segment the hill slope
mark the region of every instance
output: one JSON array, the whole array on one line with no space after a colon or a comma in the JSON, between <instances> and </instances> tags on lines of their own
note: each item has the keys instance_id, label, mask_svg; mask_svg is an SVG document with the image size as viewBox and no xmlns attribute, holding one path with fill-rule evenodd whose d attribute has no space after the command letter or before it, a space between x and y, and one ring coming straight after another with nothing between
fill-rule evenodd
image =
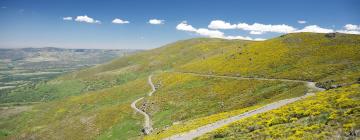
<instances>
[{"instance_id":1,"label":"hill slope","mask_svg":"<svg viewBox=\"0 0 360 140\"><path fill-rule=\"evenodd\" d=\"M297 79L321 82L324 87L328 88L344 85L353 83L360 77L359 73L360 65L360 53L359 49L360 39L360 35L349 35L336 33L335 38L326 34L304 33L298 33L296 34L289 34L276 38L265 41L251 43L235 51L222 55L217 55L207 59L194 61L179 68L180 71L203 73L212 73L220 75L249 76L247 77L272 77L288 79Z\"/></svg>"},{"instance_id":2,"label":"hill slope","mask_svg":"<svg viewBox=\"0 0 360 140\"><path fill-rule=\"evenodd\" d=\"M314 97L305 99L305 100L294 103L282 108L241 120L230 125L219 129L216 131L205 135L197 139L276 139L321 139L344 138L354 139L359 138L360 122L358 118L360 114L359 109L360 87L359 83L354 85L333 90L326 91L319 93Z\"/></svg>"},{"instance_id":3,"label":"hill slope","mask_svg":"<svg viewBox=\"0 0 360 140\"><path fill-rule=\"evenodd\" d=\"M334 38L324 34L300 33L298 34L291 34L265 41L257 42L234 40L210 39L193 39L181 41L156 49L142 52L129 56L123 57L108 63L62 76L43 85L45 88L49 84L63 84L70 81L75 81L84 85L72 94L54 98L45 103L41 103L35 106L28 112L6 118L0 118L0 133L10 139L25 139L29 137L37 139L71 138L82 139L140 139L144 138L141 132L142 116L134 113L130 106L131 102L143 96L151 90L147 83L147 76L152 73L154 81L159 90L152 96L147 98L136 106L149 113L156 131L148 137L164 134L169 130L172 134L185 131L176 129L184 125L194 128L209 123L201 120L217 120L239 114L247 110L256 108L282 99L304 95L307 90L303 84L277 81L266 81L216 78L194 76L182 72L249 77L308 80L318 82L320 86L331 88L342 86L346 87L357 82L360 76L360 36L353 35L337 34ZM60 92L50 87L46 95L56 95ZM350 92L357 88L349 88Z\"/></svg>"}]
</instances>

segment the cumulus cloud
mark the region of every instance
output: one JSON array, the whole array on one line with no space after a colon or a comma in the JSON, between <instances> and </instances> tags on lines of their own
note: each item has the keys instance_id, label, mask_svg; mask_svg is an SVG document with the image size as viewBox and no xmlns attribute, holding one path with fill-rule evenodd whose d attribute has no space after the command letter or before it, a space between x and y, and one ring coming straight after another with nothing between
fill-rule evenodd
<instances>
[{"instance_id":1,"label":"cumulus cloud","mask_svg":"<svg viewBox=\"0 0 360 140\"><path fill-rule=\"evenodd\" d=\"M209 23L208 28L213 29L242 29L240 30L251 31L248 33L255 35L259 35L267 32L284 33L290 33L296 31L296 28L293 27L288 25L283 24L277 25L265 24L257 23L251 24L245 23L233 24L226 22L222 20L214 20Z\"/></svg>"},{"instance_id":2,"label":"cumulus cloud","mask_svg":"<svg viewBox=\"0 0 360 140\"><path fill-rule=\"evenodd\" d=\"M293 27L288 25L283 24L277 25L265 24L257 23L251 24L243 23L239 23L238 25L237 23L237 28L240 29L250 31L255 31L256 33L260 33L260 32L264 33L267 32L284 33L290 33L295 31L297 29Z\"/></svg>"},{"instance_id":3,"label":"cumulus cloud","mask_svg":"<svg viewBox=\"0 0 360 140\"><path fill-rule=\"evenodd\" d=\"M360 31L350 30L337 30L336 32L347 34L360 34Z\"/></svg>"},{"instance_id":4,"label":"cumulus cloud","mask_svg":"<svg viewBox=\"0 0 360 140\"><path fill-rule=\"evenodd\" d=\"M347 24L343 27L347 30L353 31L356 30L360 30L360 25Z\"/></svg>"},{"instance_id":5,"label":"cumulus cloud","mask_svg":"<svg viewBox=\"0 0 360 140\"><path fill-rule=\"evenodd\" d=\"M90 23L95 23L99 24L102 22L98 20L96 20L86 15L83 16L77 16L75 19L75 21L79 22Z\"/></svg>"},{"instance_id":6,"label":"cumulus cloud","mask_svg":"<svg viewBox=\"0 0 360 140\"><path fill-rule=\"evenodd\" d=\"M235 29L237 27L236 24L231 24L221 20L213 20L213 22L212 20L208 26L208 28L213 29Z\"/></svg>"},{"instance_id":7,"label":"cumulus cloud","mask_svg":"<svg viewBox=\"0 0 360 140\"><path fill-rule=\"evenodd\" d=\"M187 31L194 32L197 30L191 25L187 24L187 23L188 22L184 21L180 23L176 26L177 31L178 30Z\"/></svg>"},{"instance_id":8,"label":"cumulus cloud","mask_svg":"<svg viewBox=\"0 0 360 140\"><path fill-rule=\"evenodd\" d=\"M335 31L332 29L322 28L316 25L310 25L303 28L303 29L295 31L296 32L307 32L322 33L330 33Z\"/></svg>"},{"instance_id":9,"label":"cumulus cloud","mask_svg":"<svg viewBox=\"0 0 360 140\"><path fill-rule=\"evenodd\" d=\"M337 30L336 32L347 34L360 34L360 25L348 24L346 24L343 28L345 29Z\"/></svg>"},{"instance_id":10,"label":"cumulus cloud","mask_svg":"<svg viewBox=\"0 0 360 140\"><path fill-rule=\"evenodd\" d=\"M129 24L130 22L126 20L118 19L120 18L116 18L111 22L114 24Z\"/></svg>"},{"instance_id":11,"label":"cumulus cloud","mask_svg":"<svg viewBox=\"0 0 360 140\"><path fill-rule=\"evenodd\" d=\"M63 17L63 20L68 21L70 21L74 18L70 17Z\"/></svg>"},{"instance_id":12,"label":"cumulus cloud","mask_svg":"<svg viewBox=\"0 0 360 140\"><path fill-rule=\"evenodd\" d=\"M231 40L236 39L249 40L254 40L250 37L248 37L246 36L247 37L242 36L225 36L222 38Z\"/></svg>"},{"instance_id":13,"label":"cumulus cloud","mask_svg":"<svg viewBox=\"0 0 360 140\"><path fill-rule=\"evenodd\" d=\"M253 24L242 23L236 24L231 24L221 20L213 20L208 26L209 29L205 28L196 28L184 21L178 24L176 27L177 30L185 31L195 33L199 35L213 38L232 39L240 39L245 40L262 41L267 39L261 38L252 38L248 36L227 36L222 32L216 29L241 29L246 31L250 31L249 34L258 35L260 35L267 32L282 33L295 33L302 32L325 33L332 33L336 31L337 32L348 34L360 34L360 26L358 25L349 24L345 25L343 30L337 30L325 28L323 28L317 25L310 25L305 27L301 29L297 29L291 26L283 24L276 25L255 23Z\"/></svg>"},{"instance_id":14,"label":"cumulus cloud","mask_svg":"<svg viewBox=\"0 0 360 140\"><path fill-rule=\"evenodd\" d=\"M200 28L196 30L196 34L197 33L203 36L207 36L213 38L222 38L224 37L224 33L220 31L216 30L211 30L203 28Z\"/></svg>"},{"instance_id":15,"label":"cumulus cloud","mask_svg":"<svg viewBox=\"0 0 360 140\"><path fill-rule=\"evenodd\" d=\"M263 41L267 39L262 38L256 38L252 40L257 41Z\"/></svg>"},{"instance_id":16,"label":"cumulus cloud","mask_svg":"<svg viewBox=\"0 0 360 140\"><path fill-rule=\"evenodd\" d=\"M304 20L298 20L297 22L300 24L306 24L308 22Z\"/></svg>"},{"instance_id":17,"label":"cumulus cloud","mask_svg":"<svg viewBox=\"0 0 360 140\"><path fill-rule=\"evenodd\" d=\"M214 30L203 28L196 29L191 25L190 25L185 21L184 21L180 23L176 26L177 31L178 30L192 32L200 35L203 36L214 38L219 38L232 40L233 39L251 40L260 41L264 40L265 39L259 38L254 39L250 37L238 36L225 36L224 33L218 30Z\"/></svg>"},{"instance_id":18,"label":"cumulus cloud","mask_svg":"<svg viewBox=\"0 0 360 140\"><path fill-rule=\"evenodd\" d=\"M151 19L147 22L150 24L159 25L160 24L164 24L165 20L155 19Z\"/></svg>"}]
</instances>

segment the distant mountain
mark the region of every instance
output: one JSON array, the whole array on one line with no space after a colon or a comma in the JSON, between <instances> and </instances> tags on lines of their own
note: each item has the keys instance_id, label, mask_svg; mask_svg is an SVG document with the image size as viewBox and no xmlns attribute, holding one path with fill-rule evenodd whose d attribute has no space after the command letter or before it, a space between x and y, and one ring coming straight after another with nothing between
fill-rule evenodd
<instances>
[{"instance_id":1,"label":"distant mountain","mask_svg":"<svg viewBox=\"0 0 360 140\"><path fill-rule=\"evenodd\" d=\"M123 49L119 50L87 49L69 49L49 47L43 48L36 48L4 49L0 49L0 93L8 93L8 91L3 91L11 88L11 89L21 85L32 83L39 81L48 80L61 74L67 72L77 70L82 68L91 66L107 62L115 58L129 55L139 51L140 50L131 50Z\"/></svg>"},{"instance_id":2,"label":"distant mountain","mask_svg":"<svg viewBox=\"0 0 360 140\"><path fill-rule=\"evenodd\" d=\"M5 62L11 66L17 68L36 69L49 68L68 67L72 67L78 65L92 65L106 62L116 57L128 55L139 50L130 50L124 49L118 50L112 49L114 50L92 49L69 49L49 47L44 48L31 48L9 49L0 49L0 61Z\"/></svg>"}]
</instances>

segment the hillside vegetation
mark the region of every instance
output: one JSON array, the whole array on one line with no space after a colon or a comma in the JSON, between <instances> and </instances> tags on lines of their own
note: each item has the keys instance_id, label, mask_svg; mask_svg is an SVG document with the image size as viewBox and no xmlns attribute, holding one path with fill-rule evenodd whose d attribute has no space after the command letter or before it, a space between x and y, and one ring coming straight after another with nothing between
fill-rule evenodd
<instances>
[{"instance_id":1,"label":"hillside vegetation","mask_svg":"<svg viewBox=\"0 0 360 140\"><path fill-rule=\"evenodd\" d=\"M5 95L0 99L0 103L17 102L26 102L47 101L65 97L72 95L76 95L88 92L120 85L138 78L142 78L147 76L154 71L164 70L173 68L175 66L182 65L190 61L201 58L228 51L236 45L242 45L248 41L228 41L220 39L210 39L202 38L200 39L193 39L184 41L180 41L167 45L163 47L147 51L140 52L133 55L125 56L102 65L96 66L61 76L53 80L46 83L42 83L35 86L31 85L24 86ZM69 94L64 94L64 87L67 87L66 91L70 90ZM70 81L75 86L69 86Z\"/></svg>"},{"instance_id":2,"label":"hillside vegetation","mask_svg":"<svg viewBox=\"0 0 360 140\"><path fill-rule=\"evenodd\" d=\"M25 88L26 96L14 96L5 100L10 102L47 101L43 103L39 103L26 112L6 117L0 117L0 138L9 139L153 139L163 138L179 133L188 131L195 128L215 121L242 113L278 100L300 96L308 90L303 83L279 81L245 80L216 77L196 76L184 72L218 75L228 75L242 77L257 77L281 79L294 79L317 82L317 85L330 89L334 89L321 93L313 98L309 98L313 103L303 103L309 106L323 106L319 103L325 102L325 95L330 92L342 97L342 92L350 100L358 101L356 95L359 86L349 86L360 81L360 36L356 35L335 34L335 35L307 33L298 33L286 35L265 41L257 42L237 40L209 39L202 38L179 41L156 49L141 52L114 60L108 63L85 69L61 76L48 82L37 85L33 88ZM146 97L136 105L150 115L155 130L151 135L144 137L141 131L143 120L143 116L133 111L130 106L132 101L145 96L151 89L147 82L147 77L153 73L153 82L158 87L156 92L150 97ZM298 125L293 126L307 125L306 117L320 115L328 109L337 108L329 105L334 101L329 99L329 103L324 103L325 107L321 107L316 110L305 110L305 116L296 116ZM211 133L203 138L216 138L220 137L233 138L237 137L237 131L229 128L226 134ZM284 120L274 117L262 121L269 121L273 119L273 125L262 124L258 131L269 129L276 124L289 123L289 120ZM342 126L326 124L327 132L337 132ZM347 125L348 129L358 130L358 122L351 118L345 124L351 123L356 125ZM352 109L356 111L357 106L349 106L345 109ZM246 138L258 137L249 133ZM300 101L290 106L300 105ZM281 132L285 127L276 131ZM324 100L318 96L324 96ZM281 138L287 136L275 136ZM255 127L253 132L259 128Z\"/></svg>"},{"instance_id":3,"label":"hillside vegetation","mask_svg":"<svg viewBox=\"0 0 360 140\"><path fill-rule=\"evenodd\" d=\"M149 87L146 83L146 79L140 79L127 83L123 85L78 96L74 96L67 98L47 103L35 105L32 110L14 118L4 118L0 124L1 131L7 135L12 135L8 139L26 139L30 138L39 139L51 139L55 138L64 139L92 139L96 137L104 137L106 138L121 137L125 139L129 138L128 136L134 137L140 134L141 124L142 120L141 116L134 114L130 107L131 102L148 91ZM110 131L108 131L109 128L114 128ZM22 134L20 135L13 135L14 134Z\"/></svg>"},{"instance_id":4,"label":"hillside vegetation","mask_svg":"<svg viewBox=\"0 0 360 140\"><path fill-rule=\"evenodd\" d=\"M157 128L157 132L159 133L174 123L180 123L189 120L216 114L222 112L226 112L234 110L243 109L249 107L263 105L283 99L300 96L305 94L307 90L306 86L302 83L293 83L278 81L243 80L205 77L179 73L164 73L154 77L155 84L161 85L154 96L148 97L139 105L152 116L154 127Z\"/></svg>"},{"instance_id":5,"label":"hillside vegetation","mask_svg":"<svg viewBox=\"0 0 360 140\"><path fill-rule=\"evenodd\" d=\"M289 34L276 38L265 41L250 43L238 48L234 51L225 54L213 56L207 59L194 61L180 67L178 70L190 72L205 73L209 73L221 75L228 75L252 77L261 77L308 80L313 81L320 82L320 85L328 88L351 84L356 82L360 76L359 69L360 71L360 35L349 35L336 33L334 37L326 34L304 33L298 33L296 34Z\"/></svg>"},{"instance_id":6,"label":"hillside vegetation","mask_svg":"<svg viewBox=\"0 0 360 140\"><path fill-rule=\"evenodd\" d=\"M79 81L73 80L64 82L64 84L60 83L52 84L44 84L45 81L48 81L66 73L86 68L107 62L115 58L132 54L138 51L136 50L113 50L91 49L68 49L47 47L45 48L30 48L8 49L0 49L0 103L21 102L35 102L52 100L56 98L60 98L67 95L79 94L84 86ZM53 92L61 94L59 95L54 95ZM79 86L79 88L74 88L74 86ZM68 87L69 88L64 90L64 87ZM65 92L69 91L69 93Z\"/></svg>"},{"instance_id":7,"label":"hillside vegetation","mask_svg":"<svg viewBox=\"0 0 360 140\"><path fill-rule=\"evenodd\" d=\"M26 88L25 96L18 96L20 101L42 101L43 97L51 102L35 105L31 111L11 118L5 118L0 121L1 134L4 136L12 135L9 139L16 138L25 138L30 136L39 139L45 139L53 137L68 138L75 137L78 139L87 139L97 137L104 139L120 137L125 139L129 138L133 138L141 135L141 127L142 119L140 115L134 114L130 107L131 102L141 95L142 97L150 88L146 82L146 78L150 73L171 68L177 65L181 65L194 59L198 59L215 54L224 52L230 50L233 45L240 45L248 41L229 41L218 39L193 39L191 40L181 41L156 49L139 53L134 55L123 57L105 64L65 75L51 81L36 86L35 89L30 88ZM91 116L92 120L97 120L97 124L91 123L83 123L81 118L87 118ZM91 132L85 129L79 129L84 127L89 127L97 131ZM93 114L103 114L105 110L112 115L90 115ZM55 111L60 111L61 117L53 114L60 114ZM112 116L114 121L109 123ZM24 125L13 125L20 123ZM106 127L102 127L105 122ZM92 102L84 102L90 100ZM58 109L63 106L63 109ZM116 88L119 86L123 88Z\"/></svg>"},{"instance_id":8,"label":"hillside vegetation","mask_svg":"<svg viewBox=\"0 0 360 140\"><path fill-rule=\"evenodd\" d=\"M233 124L219 129L214 132L205 135L197 139L318 139L347 138L355 139L356 137L359 138L360 120L359 121L360 111L360 84L354 84L354 85L322 92L313 97L310 97L302 101L297 102L281 108L241 120Z\"/></svg>"}]
</instances>

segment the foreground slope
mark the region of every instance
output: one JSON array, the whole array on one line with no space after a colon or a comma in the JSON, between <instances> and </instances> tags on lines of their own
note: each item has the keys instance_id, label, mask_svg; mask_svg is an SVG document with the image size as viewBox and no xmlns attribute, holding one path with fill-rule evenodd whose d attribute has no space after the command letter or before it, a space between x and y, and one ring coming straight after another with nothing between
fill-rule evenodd
<instances>
[{"instance_id":1,"label":"foreground slope","mask_svg":"<svg viewBox=\"0 0 360 140\"><path fill-rule=\"evenodd\" d=\"M207 134L197 139L321 139L344 138L354 139L359 138L360 124L359 118L360 114L359 106L360 107L360 84L354 84L354 85L332 90L326 91L319 93L314 97L309 98L272 111L241 120L230 125L219 129L211 133Z\"/></svg>"}]
</instances>

